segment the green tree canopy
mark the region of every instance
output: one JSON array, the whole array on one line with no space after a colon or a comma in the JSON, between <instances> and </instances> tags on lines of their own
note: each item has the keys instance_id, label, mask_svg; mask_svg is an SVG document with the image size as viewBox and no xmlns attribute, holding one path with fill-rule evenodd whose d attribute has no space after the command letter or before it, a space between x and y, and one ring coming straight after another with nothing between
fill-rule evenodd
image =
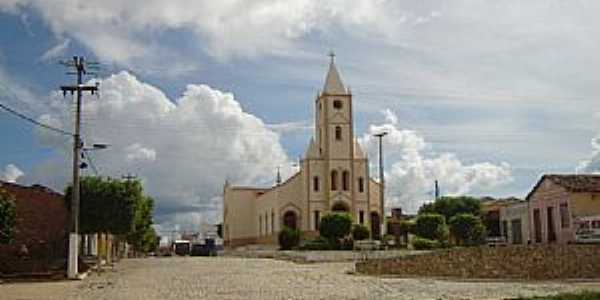
<instances>
[{"instance_id":1,"label":"green tree canopy","mask_svg":"<svg viewBox=\"0 0 600 300\"><path fill-rule=\"evenodd\" d=\"M471 214L477 216L481 215L481 203L479 199L467 196L461 196L457 197L442 197L432 203L425 204L419 209L418 213L420 214L431 213L443 215L447 221L451 219L454 216L461 213L466 213Z\"/></svg>"},{"instance_id":2,"label":"green tree canopy","mask_svg":"<svg viewBox=\"0 0 600 300\"><path fill-rule=\"evenodd\" d=\"M444 216L437 214L430 214L426 213L420 215L416 218L414 230L416 235L422 238L431 240L446 241L448 238L448 228L445 222Z\"/></svg>"},{"instance_id":3,"label":"green tree canopy","mask_svg":"<svg viewBox=\"0 0 600 300\"><path fill-rule=\"evenodd\" d=\"M88 234L91 233L104 232L118 235L127 234L133 229L136 205L140 201L144 198L141 183L138 181L124 181L115 179L98 177L82 177L80 184L80 232ZM70 185L66 191L65 196L68 203L71 203L72 197L72 188Z\"/></svg>"},{"instance_id":4,"label":"green tree canopy","mask_svg":"<svg viewBox=\"0 0 600 300\"><path fill-rule=\"evenodd\" d=\"M16 207L14 199L9 193L4 190L5 189L0 188L0 244L8 244L12 242L14 238L15 231L16 213Z\"/></svg>"},{"instance_id":5,"label":"green tree canopy","mask_svg":"<svg viewBox=\"0 0 600 300\"><path fill-rule=\"evenodd\" d=\"M465 246L479 245L483 243L485 239L486 230L480 218L480 217L465 213L460 213L451 218L449 222L451 234L456 238L458 245L467 245Z\"/></svg>"}]
</instances>

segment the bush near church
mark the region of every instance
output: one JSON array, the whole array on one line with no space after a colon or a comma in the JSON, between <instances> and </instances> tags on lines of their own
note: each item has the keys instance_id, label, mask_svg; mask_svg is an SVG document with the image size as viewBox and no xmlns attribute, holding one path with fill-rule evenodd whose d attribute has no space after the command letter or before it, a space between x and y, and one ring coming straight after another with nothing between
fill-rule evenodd
<instances>
[{"instance_id":1,"label":"bush near church","mask_svg":"<svg viewBox=\"0 0 600 300\"><path fill-rule=\"evenodd\" d=\"M357 241L362 240L368 239L370 233L368 228L366 226L359 224L354 224L352 230L352 236L353 240Z\"/></svg>"},{"instance_id":2,"label":"bush near church","mask_svg":"<svg viewBox=\"0 0 600 300\"><path fill-rule=\"evenodd\" d=\"M322 218L320 223L319 230L320 236L325 238L331 242L336 243L341 239L349 235L351 231L352 225L352 219L350 215L346 213L333 213L326 215Z\"/></svg>"},{"instance_id":3,"label":"bush near church","mask_svg":"<svg viewBox=\"0 0 600 300\"><path fill-rule=\"evenodd\" d=\"M456 240L456 244L460 246L472 246L484 244L485 240L486 230L480 218L471 214L466 213L462 213L456 215L451 218L449 222L450 228L450 232Z\"/></svg>"},{"instance_id":4,"label":"bush near church","mask_svg":"<svg viewBox=\"0 0 600 300\"><path fill-rule=\"evenodd\" d=\"M278 239L280 247L280 250L290 250L299 246L301 238L301 234L299 230L286 227L285 227L279 232L278 237Z\"/></svg>"}]
</instances>

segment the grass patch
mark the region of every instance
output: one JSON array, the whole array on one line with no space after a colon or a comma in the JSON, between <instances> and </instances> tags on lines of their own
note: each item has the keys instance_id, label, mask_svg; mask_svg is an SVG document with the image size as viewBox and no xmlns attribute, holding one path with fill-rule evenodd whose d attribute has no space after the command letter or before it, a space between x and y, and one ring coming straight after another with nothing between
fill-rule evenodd
<instances>
[{"instance_id":1,"label":"grass patch","mask_svg":"<svg viewBox=\"0 0 600 300\"><path fill-rule=\"evenodd\" d=\"M568 293L560 294L553 296L545 296L526 298L517 298L513 300L596 300L600 299L600 292L581 292L579 293Z\"/></svg>"}]
</instances>

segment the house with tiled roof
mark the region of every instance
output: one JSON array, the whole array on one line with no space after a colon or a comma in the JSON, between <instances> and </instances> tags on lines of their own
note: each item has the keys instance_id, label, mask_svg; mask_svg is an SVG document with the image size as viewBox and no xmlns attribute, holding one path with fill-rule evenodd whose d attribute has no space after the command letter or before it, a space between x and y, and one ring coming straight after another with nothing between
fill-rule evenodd
<instances>
[{"instance_id":1,"label":"house with tiled roof","mask_svg":"<svg viewBox=\"0 0 600 300\"><path fill-rule=\"evenodd\" d=\"M571 174L565 175L549 174L542 177L527 196L529 214L530 236L531 243L557 243L562 244L578 242L584 242L582 232L583 226L598 226L600 231L600 175L582 174ZM586 225L582 223L597 217L597 222Z\"/></svg>"}]
</instances>

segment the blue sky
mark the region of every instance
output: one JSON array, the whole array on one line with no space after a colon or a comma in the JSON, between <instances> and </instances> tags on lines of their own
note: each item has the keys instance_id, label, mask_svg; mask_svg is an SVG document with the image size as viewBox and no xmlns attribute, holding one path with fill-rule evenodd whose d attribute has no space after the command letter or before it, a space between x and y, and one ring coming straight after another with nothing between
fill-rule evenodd
<instances>
[{"instance_id":1,"label":"blue sky","mask_svg":"<svg viewBox=\"0 0 600 300\"><path fill-rule=\"evenodd\" d=\"M118 176L130 172L140 175L158 201L159 221L168 226L213 221L219 219L219 191L225 178L246 184L270 184L277 165L283 165L287 176L293 172L292 162L302 155L312 133L313 101L323 81L328 63L327 52L334 50L343 81L354 93L356 135L375 159L374 145L367 135L383 127L396 133L386 144L386 170L390 179L390 202L413 210L429 198L433 180L439 179L444 193L523 197L542 173L589 172L597 171L597 149L591 142L598 133L599 57L599 22L593 13L600 7L594 1L501 1L421 1L416 4L411 1L265 1L213 3L209 1L185 2L129 1L125 4L99 1L48 1L4 0L0 4L0 101L33 117L69 129L69 99L52 93L58 86L72 81L58 61L79 54L103 64L98 79L103 87L101 98L90 98L91 110L84 113L85 140L115 144L113 149L93 154L103 175ZM0 149L0 176L26 183L40 182L61 190L68 177L68 141L0 111L0 132L5 142ZM145 100L133 104L124 95ZM214 104L213 110L201 110L207 102ZM167 187L171 181L182 185L176 189ZM131 110L125 115L120 109L131 104ZM227 145L242 145L235 151ZM192 123L181 123L189 116Z\"/></svg>"}]
</instances>

